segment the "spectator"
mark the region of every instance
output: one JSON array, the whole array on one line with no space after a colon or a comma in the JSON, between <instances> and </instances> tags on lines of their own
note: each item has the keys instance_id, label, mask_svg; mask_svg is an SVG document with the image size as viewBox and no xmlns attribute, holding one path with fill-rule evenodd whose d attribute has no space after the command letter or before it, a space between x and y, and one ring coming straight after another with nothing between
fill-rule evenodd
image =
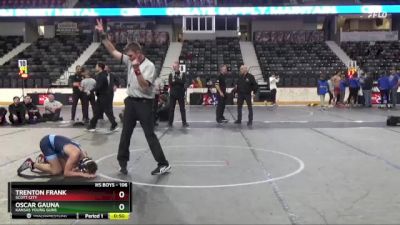
<instances>
[{"instance_id":1,"label":"spectator","mask_svg":"<svg viewBox=\"0 0 400 225\"><path fill-rule=\"evenodd\" d=\"M160 100L159 102L157 111L156 116L157 120L162 121L168 121L169 119L169 112L170 104L169 106L168 96L164 94L162 95L160 95Z\"/></svg>"},{"instance_id":2,"label":"spectator","mask_svg":"<svg viewBox=\"0 0 400 225\"><path fill-rule=\"evenodd\" d=\"M29 123L35 123L40 122L42 121L42 117L37 106L32 103L32 100L30 96L25 96L24 100L24 104L27 111L26 113L28 114L28 119L27 119Z\"/></svg>"},{"instance_id":3,"label":"spectator","mask_svg":"<svg viewBox=\"0 0 400 225\"><path fill-rule=\"evenodd\" d=\"M362 87L364 99L364 106L367 107L371 107L371 99L373 84L373 80L370 74L367 73L364 78L363 82L362 83Z\"/></svg>"},{"instance_id":4,"label":"spectator","mask_svg":"<svg viewBox=\"0 0 400 225\"><path fill-rule=\"evenodd\" d=\"M14 125L22 125L25 123L25 119L26 109L23 103L20 102L20 98L16 96L16 97L13 98L13 104L9 105L9 121Z\"/></svg>"},{"instance_id":5,"label":"spectator","mask_svg":"<svg viewBox=\"0 0 400 225\"><path fill-rule=\"evenodd\" d=\"M350 93L348 100L348 104L358 104L358 92L360 87L360 83L357 72L354 75L350 77L349 81L349 85Z\"/></svg>"},{"instance_id":6,"label":"spectator","mask_svg":"<svg viewBox=\"0 0 400 225\"><path fill-rule=\"evenodd\" d=\"M328 103L330 107L332 104L332 100L334 100L334 87L332 79L327 79L328 87L329 101Z\"/></svg>"},{"instance_id":7,"label":"spectator","mask_svg":"<svg viewBox=\"0 0 400 225\"><path fill-rule=\"evenodd\" d=\"M203 105L213 105L215 103L212 92L213 84L212 80L210 79L212 78L207 77L205 82L206 82L207 93L203 96Z\"/></svg>"},{"instance_id":8,"label":"spectator","mask_svg":"<svg viewBox=\"0 0 400 225\"><path fill-rule=\"evenodd\" d=\"M320 97L320 104L321 108L324 108L325 106L325 96L327 92L328 94L328 83L324 76L325 75L320 75L320 79L318 81L317 88L317 92Z\"/></svg>"},{"instance_id":9,"label":"spectator","mask_svg":"<svg viewBox=\"0 0 400 225\"><path fill-rule=\"evenodd\" d=\"M194 79L192 79L192 82L190 86L192 88L198 88L198 84L196 80Z\"/></svg>"},{"instance_id":10,"label":"spectator","mask_svg":"<svg viewBox=\"0 0 400 225\"><path fill-rule=\"evenodd\" d=\"M272 102L275 107L276 104L276 98L277 88L277 84L279 81L279 76L276 76L275 74L271 74L273 75L269 78L269 83L271 94Z\"/></svg>"},{"instance_id":11,"label":"spectator","mask_svg":"<svg viewBox=\"0 0 400 225\"><path fill-rule=\"evenodd\" d=\"M95 97L94 90L96 86L96 80L91 77L88 70L84 69L82 69L82 73L84 77L84 78L81 83L81 91L85 93L85 101L87 102L86 106L88 109L90 103L92 110L92 115L94 115L95 109Z\"/></svg>"},{"instance_id":12,"label":"spectator","mask_svg":"<svg viewBox=\"0 0 400 225\"><path fill-rule=\"evenodd\" d=\"M385 101L386 99L386 106L388 109L389 98L389 94L390 84L388 76L385 74L383 74L378 80L378 87L380 91L381 97L381 106L382 108Z\"/></svg>"},{"instance_id":13,"label":"spectator","mask_svg":"<svg viewBox=\"0 0 400 225\"><path fill-rule=\"evenodd\" d=\"M338 105L336 104L340 103L340 83L341 79L340 76L340 72L339 72L331 78L331 81L333 85L333 89L335 105Z\"/></svg>"},{"instance_id":14,"label":"spectator","mask_svg":"<svg viewBox=\"0 0 400 225\"><path fill-rule=\"evenodd\" d=\"M390 100L393 108L396 108L397 98L397 93L399 82L399 78L398 74L397 74L395 69L392 69L391 74L389 77L390 89Z\"/></svg>"},{"instance_id":15,"label":"spectator","mask_svg":"<svg viewBox=\"0 0 400 225\"><path fill-rule=\"evenodd\" d=\"M6 125L7 124L6 117L7 112L6 108L2 107L0 107L0 126Z\"/></svg>"},{"instance_id":16,"label":"spectator","mask_svg":"<svg viewBox=\"0 0 400 225\"><path fill-rule=\"evenodd\" d=\"M197 85L198 88L203 88L203 83L200 77L198 75L196 79Z\"/></svg>"},{"instance_id":17,"label":"spectator","mask_svg":"<svg viewBox=\"0 0 400 225\"><path fill-rule=\"evenodd\" d=\"M53 94L50 94L49 93L47 101L46 99L44 103L45 113L43 114L43 118L48 121L60 121L64 119L61 117L60 116L61 110L63 106L59 101L55 100L55 98Z\"/></svg>"},{"instance_id":18,"label":"spectator","mask_svg":"<svg viewBox=\"0 0 400 225\"><path fill-rule=\"evenodd\" d=\"M341 74L340 85L339 83L340 99L340 104L344 104L345 100L345 94L347 85L348 86L346 78L344 74Z\"/></svg>"}]
</instances>

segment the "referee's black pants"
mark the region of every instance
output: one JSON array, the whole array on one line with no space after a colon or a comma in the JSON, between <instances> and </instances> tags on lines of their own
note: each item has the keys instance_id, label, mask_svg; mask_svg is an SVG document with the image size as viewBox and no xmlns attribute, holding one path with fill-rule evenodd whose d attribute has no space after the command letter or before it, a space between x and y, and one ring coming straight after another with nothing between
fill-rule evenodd
<instances>
[{"instance_id":1,"label":"referee's black pants","mask_svg":"<svg viewBox=\"0 0 400 225\"><path fill-rule=\"evenodd\" d=\"M90 128L96 128L97 123L99 118L101 118L104 112L112 125L115 125L116 123L115 118L113 112L113 96L98 96L97 100L96 101L96 106L94 116L90 121Z\"/></svg>"},{"instance_id":2,"label":"referee's black pants","mask_svg":"<svg viewBox=\"0 0 400 225\"><path fill-rule=\"evenodd\" d=\"M226 93L223 97L218 94L217 95L217 100L218 102L216 112L216 121L218 122L224 119L225 119L224 114L225 107L226 103Z\"/></svg>"},{"instance_id":3,"label":"referee's black pants","mask_svg":"<svg viewBox=\"0 0 400 225\"><path fill-rule=\"evenodd\" d=\"M248 121L251 122L253 121L253 112L252 105L251 94L238 94L237 105L237 120L240 121L242 120L242 108L245 100L248 107Z\"/></svg>"},{"instance_id":4,"label":"referee's black pants","mask_svg":"<svg viewBox=\"0 0 400 225\"><path fill-rule=\"evenodd\" d=\"M172 125L174 120L174 115L176 103L177 100L179 105L181 115L182 123L182 124L186 124L187 123L186 119L185 102L184 96L176 96L170 95L170 104L169 121L169 125Z\"/></svg>"},{"instance_id":5,"label":"referee's black pants","mask_svg":"<svg viewBox=\"0 0 400 225\"><path fill-rule=\"evenodd\" d=\"M129 161L130 154L129 149L131 138L133 131L138 121L139 121L144 132L147 142L155 160L157 161L159 166L170 165L166 159L160 144L158 138L154 132L153 99L142 99L130 97L127 97L124 101L125 106L123 118L123 126L121 134L120 141L117 158L121 166L126 166L128 160Z\"/></svg>"},{"instance_id":6,"label":"referee's black pants","mask_svg":"<svg viewBox=\"0 0 400 225\"><path fill-rule=\"evenodd\" d=\"M87 120L89 119L87 107L88 102L86 97L86 93L85 93L81 91L77 92L73 92L72 97L73 103L72 101L71 116L71 120L75 120L76 110L79 99L81 102L82 108L83 120Z\"/></svg>"}]
</instances>

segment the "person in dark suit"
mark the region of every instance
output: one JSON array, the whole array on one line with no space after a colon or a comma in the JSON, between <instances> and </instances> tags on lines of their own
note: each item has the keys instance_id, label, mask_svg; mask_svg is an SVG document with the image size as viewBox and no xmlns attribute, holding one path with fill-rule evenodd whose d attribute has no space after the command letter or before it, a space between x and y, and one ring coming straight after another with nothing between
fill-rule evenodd
<instances>
[{"instance_id":1,"label":"person in dark suit","mask_svg":"<svg viewBox=\"0 0 400 225\"><path fill-rule=\"evenodd\" d=\"M90 121L90 123L87 129L89 131L95 131L98 120L104 112L108 118L111 123L110 131L114 131L118 129L113 112L113 104L112 106L113 101L114 91L115 87L113 75L106 72L105 69L105 65L102 63L98 63L96 66L97 77L96 78L96 85L95 90L97 98L96 103L95 113L94 117Z\"/></svg>"},{"instance_id":2,"label":"person in dark suit","mask_svg":"<svg viewBox=\"0 0 400 225\"><path fill-rule=\"evenodd\" d=\"M238 94L237 103L237 108L238 114L237 119L234 124L241 124L242 116L242 108L245 100L248 107L249 114L248 115L248 121L247 125L252 126L253 117L252 100L252 93L256 92L258 88L257 82L252 74L248 73L248 69L247 66L243 65L240 68L240 76L237 82L236 86L237 96Z\"/></svg>"},{"instance_id":3,"label":"person in dark suit","mask_svg":"<svg viewBox=\"0 0 400 225\"><path fill-rule=\"evenodd\" d=\"M170 96L170 104L169 121L168 125L172 128L174 117L174 112L175 110L176 102L177 100L179 105L182 121L182 126L184 127L188 127L188 124L186 120L185 103L184 97L185 95L185 91L186 75L179 70L179 62L175 62L173 65L174 72L169 74Z\"/></svg>"}]
</instances>

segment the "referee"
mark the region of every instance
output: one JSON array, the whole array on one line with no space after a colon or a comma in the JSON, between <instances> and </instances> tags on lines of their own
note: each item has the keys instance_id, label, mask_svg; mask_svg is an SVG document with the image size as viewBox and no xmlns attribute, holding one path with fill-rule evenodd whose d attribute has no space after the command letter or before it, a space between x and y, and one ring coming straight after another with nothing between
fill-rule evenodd
<instances>
[{"instance_id":1,"label":"referee","mask_svg":"<svg viewBox=\"0 0 400 225\"><path fill-rule=\"evenodd\" d=\"M136 42L130 43L126 46L124 50L126 54L117 51L113 45L108 39L103 27L101 19L97 21L96 30L100 32L103 45L114 58L122 61L128 67L127 82L127 91L128 97L124 100L125 108L123 119L123 127L121 135L117 158L121 167L120 172L124 174L128 173L127 168L127 164L130 155L129 149L131 136L138 120L143 129L147 141L154 158L158 163L158 167L150 173L153 175L157 175L166 173L170 171L171 167L165 157L158 139L154 131L153 103L155 95L153 85L156 77L154 64L144 56L140 45Z\"/></svg>"},{"instance_id":2,"label":"referee","mask_svg":"<svg viewBox=\"0 0 400 225\"><path fill-rule=\"evenodd\" d=\"M185 101L184 96L185 98L185 91L186 75L182 72L180 72L179 67L179 62L174 62L173 67L174 72L169 74L169 79L168 77L170 89L170 104L169 121L168 123L169 127L173 127L174 114L176 103L177 100L180 108L182 123L183 128L184 127L188 127L189 126L186 120Z\"/></svg>"},{"instance_id":3,"label":"referee","mask_svg":"<svg viewBox=\"0 0 400 225\"><path fill-rule=\"evenodd\" d=\"M248 68L245 64L240 67L240 75L238 81L237 79L236 89L238 97L237 100L237 119L234 124L241 124L242 116L242 108L245 100L248 107L248 121L247 125L252 126L253 117L252 100L252 92L256 92L258 88L257 82L252 74L248 73Z\"/></svg>"},{"instance_id":4,"label":"referee","mask_svg":"<svg viewBox=\"0 0 400 225\"><path fill-rule=\"evenodd\" d=\"M82 72L83 68L80 65L76 66L76 70L75 74L69 77L69 81L73 89L72 99L73 99L71 111L71 121L75 121L76 110L78 101L80 100L81 102L82 107L83 121L88 123L89 119L88 112L87 108L89 108L85 105L89 104L85 100L85 94L80 89L81 82L83 79Z\"/></svg>"},{"instance_id":5,"label":"referee","mask_svg":"<svg viewBox=\"0 0 400 225\"><path fill-rule=\"evenodd\" d=\"M217 91L217 100L218 102L216 112L216 119L217 123L226 123L229 121L224 117L224 113L226 102L227 97L226 94L226 80L225 78L228 71L226 65L221 65L220 68L220 74L217 79L217 81L215 85L215 87Z\"/></svg>"}]
</instances>

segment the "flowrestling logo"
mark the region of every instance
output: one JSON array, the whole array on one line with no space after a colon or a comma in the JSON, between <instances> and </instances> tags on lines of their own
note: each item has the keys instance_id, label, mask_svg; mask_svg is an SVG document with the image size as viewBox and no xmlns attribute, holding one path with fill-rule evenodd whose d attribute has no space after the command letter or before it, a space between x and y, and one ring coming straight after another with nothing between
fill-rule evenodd
<instances>
[{"instance_id":1,"label":"flowrestling logo","mask_svg":"<svg viewBox=\"0 0 400 225\"><path fill-rule=\"evenodd\" d=\"M162 8L57 8L35 9L0 9L0 17L88 17L111 16L129 16L133 17L138 16L194 16L235 15L306 15L329 14L342 14L385 13L400 13L400 5L393 5L389 6L381 5L350 5L348 6L298 6L266 7L190 7L180 8L176 7Z\"/></svg>"}]
</instances>

